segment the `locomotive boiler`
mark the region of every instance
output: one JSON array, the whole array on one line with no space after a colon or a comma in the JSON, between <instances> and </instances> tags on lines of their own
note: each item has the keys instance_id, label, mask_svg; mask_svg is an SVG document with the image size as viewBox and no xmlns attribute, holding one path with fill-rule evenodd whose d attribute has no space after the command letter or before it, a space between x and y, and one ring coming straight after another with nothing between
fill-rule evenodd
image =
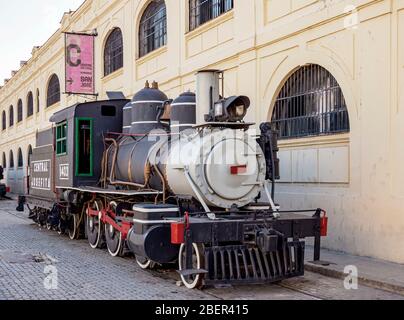
<instances>
[{"instance_id":1,"label":"locomotive boiler","mask_svg":"<svg viewBox=\"0 0 404 320\"><path fill-rule=\"evenodd\" d=\"M54 140L52 144L34 150L34 164L47 163L49 171L40 170L41 180L34 176L31 181L46 181L52 196L47 198L34 183L27 199L32 219L62 233L67 232L71 239L87 237L92 248L106 247L112 256L118 256L129 252L135 255L138 265L146 270L157 265L176 264L183 284L190 289L218 283L266 283L302 275L304 271L305 237L315 237L317 261L321 237L326 235L327 219L322 209L285 213L274 201L276 180L280 178L276 127L264 122L257 131L255 124L243 121L252 103L247 96L224 97L223 89L223 73L216 70L204 70L196 75L196 93L186 92L172 101L160 90L157 83L148 84L129 101L119 100L93 103L93 109L83 104L52 116Z\"/></svg>"}]
</instances>

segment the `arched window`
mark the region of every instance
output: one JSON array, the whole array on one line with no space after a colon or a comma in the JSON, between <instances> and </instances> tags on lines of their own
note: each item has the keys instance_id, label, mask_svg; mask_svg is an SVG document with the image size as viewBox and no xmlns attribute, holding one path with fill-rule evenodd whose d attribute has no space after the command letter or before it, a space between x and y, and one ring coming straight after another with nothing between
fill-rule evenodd
<instances>
[{"instance_id":1,"label":"arched window","mask_svg":"<svg viewBox=\"0 0 404 320\"><path fill-rule=\"evenodd\" d=\"M22 121L23 119L23 103L21 99L19 99L17 105L17 121L18 123Z\"/></svg>"},{"instance_id":2,"label":"arched window","mask_svg":"<svg viewBox=\"0 0 404 320\"><path fill-rule=\"evenodd\" d=\"M34 107L33 95L32 92L29 92L27 96L27 118L33 115Z\"/></svg>"},{"instance_id":3,"label":"arched window","mask_svg":"<svg viewBox=\"0 0 404 320\"><path fill-rule=\"evenodd\" d=\"M9 127L12 127L14 124L14 107L11 105L9 108Z\"/></svg>"},{"instance_id":4,"label":"arched window","mask_svg":"<svg viewBox=\"0 0 404 320\"><path fill-rule=\"evenodd\" d=\"M6 119L6 113L4 110L2 113L2 130L6 130L6 124L7 126Z\"/></svg>"},{"instance_id":5,"label":"arched window","mask_svg":"<svg viewBox=\"0 0 404 320\"><path fill-rule=\"evenodd\" d=\"M295 138L349 132L350 130L349 116L344 96L340 87L335 78L325 69L318 65L307 65L299 69L290 76L281 90L275 104L272 121L276 126L279 131L281 139Z\"/></svg>"},{"instance_id":6,"label":"arched window","mask_svg":"<svg viewBox=\"0 0 404 320\"><path fill-rule=\"evenodd\" d=\"M37 89L36 94L36 112L39 113L40 111L40 94L39 89Z\"/></svg>"},{"instance_id":7,"label":"arched window","mask_svg":"<svg viewBox=\"0 0 404 320\"><path fill-rule=\"evenodd\" d=\"M123 67L123 39L121 29L115 28L108 37L105 44L104 55L104 77Z\"/></svg>"},{"instance_id":8,"label":"arched window","mask_svg":"<svg viewBox=\"0 0 404 320\"><path fill-rule=\"evenodd\" d=\"M6 169L7 168L6 155L3 151L2 158L2 165L3 169Z\"/></svg>"},{"instance_id":9,"label":"arched window","mask_svg":"<svg viewBox=\"0 0 404 320\"><path fill-rule=\"evenodd\" d=\"M28 148L27 159L28 163L27 163L29 167L31 164L31 160L33 152L32 146L30 144Z\"/></svg>"},{"instance_id":10,"label":"arched window","mask_svg":"<svg viewBox=\"0 0 404 320\"><path fill-rule=\"evenodd\" d=\"M189 27L191 31L203 24L218 17L223 14L233 9L234 5L234 0L189 0Z\"/></svg>"},{"instance_id":11,"label":"arched window","mask_svg":"<svg viewBox=\"0 0 404 320\"><path fill-rule=\"evenodd\" d=\"M48 87L47 90L47 107L49 107L59 102L60 100L60 84L59 79L56 74L53 74L49 81Z\"/></svg>"},{"instance_id":12,"label":"arched window","mask_svg":"<svg viewBox=\"0 0 404 320\"><path fill-rule=\"evenodd\" d=\"M14 161L13 152L14 151L10 150L9 161L9 167L10 169L14 169Z\"/></svg>"},{"instance_id":13,"label":"arched window","mask_svg":"<svg viewBox=\"0 0 404 320\"><path fill-rule=\"evenodd\" d=\"M18 168L23 168L23 156L21 148L19 148L18 151Z\"/></svg>"},{"instance_id":14,"label":"arched window","mask_svg":"<svg viewBox=\"0 0 404 320\"><path fill-rule=\"evenodd\" d=\"M148 6L145 10L142 17L140 22L139 35L139 56L141 57L167 44L167 25L166 6L164 0L153 0Z\"/></svg>"}]
</instances>

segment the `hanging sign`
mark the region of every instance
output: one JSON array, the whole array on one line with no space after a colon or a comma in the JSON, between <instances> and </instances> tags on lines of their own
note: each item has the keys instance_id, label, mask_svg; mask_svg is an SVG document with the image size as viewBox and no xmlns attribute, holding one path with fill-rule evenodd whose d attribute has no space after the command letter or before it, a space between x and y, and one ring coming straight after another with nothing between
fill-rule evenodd
<instances>
[{"instance_id":1,"label":"hanging sign","mask_svg":"<svg viewBox=\"0 0 404 320\"><path fill-rule=\"evenodd\" d=\"M65 91L69 94L74 94L95 95L94 70L94 35L83 34L65 33L65 64L66 74Z\"/></svg>"}]
</instances>

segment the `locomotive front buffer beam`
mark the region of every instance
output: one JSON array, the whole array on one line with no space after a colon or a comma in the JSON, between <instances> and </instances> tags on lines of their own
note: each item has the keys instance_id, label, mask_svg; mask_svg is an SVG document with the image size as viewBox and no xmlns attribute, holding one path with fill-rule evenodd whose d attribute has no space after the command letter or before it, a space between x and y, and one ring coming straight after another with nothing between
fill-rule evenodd
<instances>
[{"instance_id":1,"label":"locomotive front buffer beam","mask_svg":"<svg viewBox=\"0 0 404 320\"><path fill-rule=\"evenodd\" d=\"M205 218L192 217L185 220L184 224L172 224L172 243L182 243L185 247L185 266L178 272L182 277L203 276L205 285L214 285L275 283L286 279L304 275L305 251L305 238L315 238L314 263L320 263L320 255L321 237L327 236L327 228L328 220L324 211L318 208L313 216L293 213L281 214L281 218L277 219L222 219L212 220ZM199 247L199 256L195 259L195 252ZM195 260L201 260L199 264L195 264Z\"/></svg>"}]
</instances>

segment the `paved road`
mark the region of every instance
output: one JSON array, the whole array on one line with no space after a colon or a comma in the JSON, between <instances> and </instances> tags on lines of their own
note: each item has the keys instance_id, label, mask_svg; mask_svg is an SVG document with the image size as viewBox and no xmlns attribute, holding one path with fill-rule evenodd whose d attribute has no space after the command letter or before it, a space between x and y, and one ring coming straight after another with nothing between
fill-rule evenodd
<instances>
[{"instance_id":1,"label":"paved road","mask_svg":"<svg viewBox=\"0 0 404 320\"><path fill-rule=\"evenodd\" d=\"M251 286L220 288L212 288L201 291L191 291L176 285L178 278L175 272L160 270L152 273L140 270L132 258L113 258L105 251L91 249L86 241L71 241L52 232L40 229L26 218L27 213L23 214L15 212L15 201L0 201L0 300L29 299L43 300L52 299L72 300L83 299L97 300L102 299L121 300L144 299L173 299L184 300L191 299L204 300L221 299L286 300L351 299L404 299L404 297L383 291L361 286L358 290L348 291L344 289L342 281L310 273L301 278L288 280L279 285ZM56 278L57 274L57 289L51 280Z\"/></svg>"}]
</instances>

